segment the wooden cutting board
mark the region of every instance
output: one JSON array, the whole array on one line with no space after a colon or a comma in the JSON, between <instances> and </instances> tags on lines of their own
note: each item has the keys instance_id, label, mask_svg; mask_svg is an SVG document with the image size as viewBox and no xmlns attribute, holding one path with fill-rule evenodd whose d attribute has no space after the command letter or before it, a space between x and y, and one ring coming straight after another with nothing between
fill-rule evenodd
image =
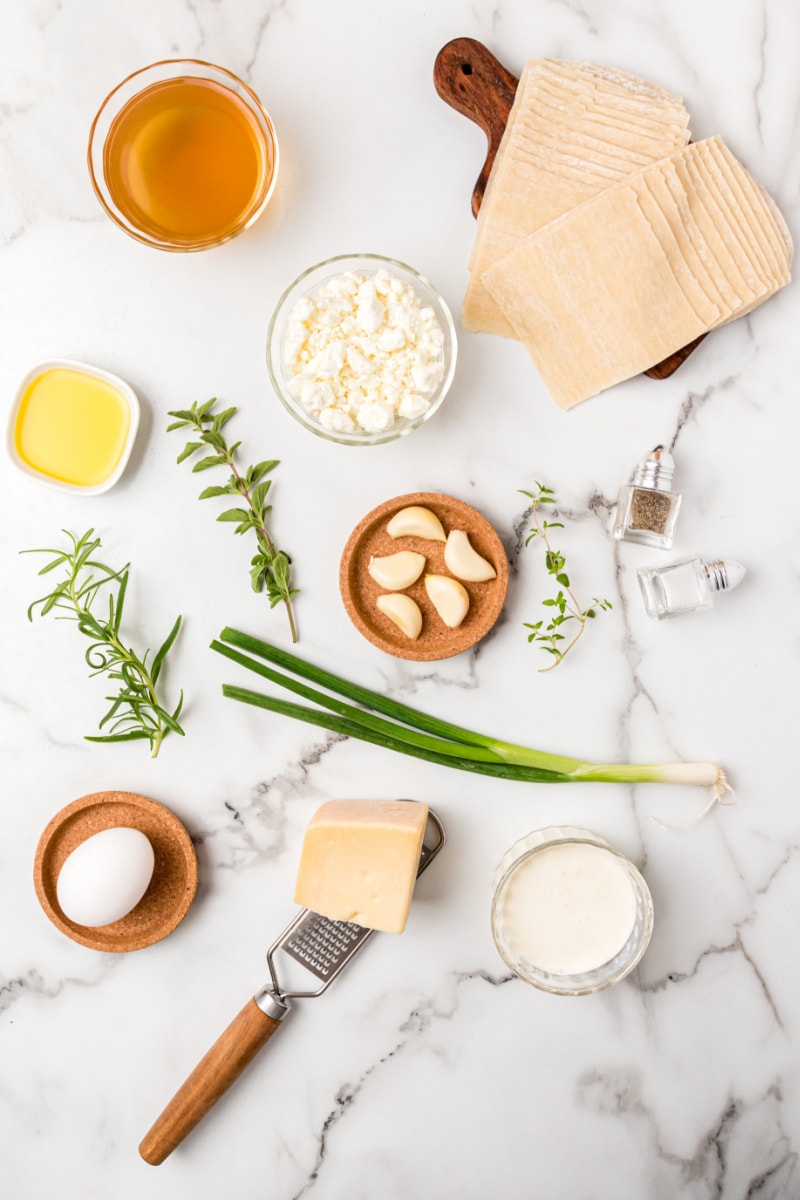
<instances>
[{"instance_id":1,"label":"wooden cutting board","mask_svg":"<svg viewBox=\"0 0 800 1200\"><path fill-rule=\"evenodd\" d=\"M434 85L439 96L455 110L474 122L485 132L488 142L487 155L472 193L472 213L477 217L492 167L503 135L519 81L491 53L484 44L470 38L457 38L445 45L437 56L434 67ZM651 378L664 379L673 374L707 335L704 334L645 372Z\"/></svg>"}]
</instances>

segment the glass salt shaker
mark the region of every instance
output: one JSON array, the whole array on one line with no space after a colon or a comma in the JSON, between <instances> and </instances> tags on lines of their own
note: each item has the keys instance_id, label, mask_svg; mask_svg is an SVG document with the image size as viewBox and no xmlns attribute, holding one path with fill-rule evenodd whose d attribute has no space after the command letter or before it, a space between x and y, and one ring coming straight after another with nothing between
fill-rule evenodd
<instances>
[{"instance_id":1,"label":"glass salt shaker","mask_svg":"<svg viewBox=\"0 0 800 1200\"><path fill-rule=\"evenodd\" d=\"M662 566L639 570L638 577L647 613L658 620L712 607L715 593L734 588L740 583L745 574L745 567L735 560L706 562L698 557L690 557Z\"/></svg>"},{"instance_id":2,"label":"glass salt shaker","mask_svg":"<svg viewBox=\"0 0 800 1200\"><path fill-rule=\"evenodd\" d=\"M620 489L613 532L616 539L667 549L672 545L682 495L669 491L674 472L674 460L663 445L658 445L638 464L632 485L625 485Z\"/></svg>"}]
</instances>

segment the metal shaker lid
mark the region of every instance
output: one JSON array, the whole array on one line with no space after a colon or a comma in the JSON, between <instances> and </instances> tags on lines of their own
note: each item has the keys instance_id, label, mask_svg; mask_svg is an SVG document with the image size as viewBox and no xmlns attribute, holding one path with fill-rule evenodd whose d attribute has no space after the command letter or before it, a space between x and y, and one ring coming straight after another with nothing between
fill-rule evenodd
<instances>
[{"instance_id":1,"label":"metal shaker lid","mask_svg":"<svg viewBox=\"0 0 800 1200\"><path fill-rule=\"evenodd\" d=\"M659 490L668 491L674 474L675 466L672 456L663 445L658 445L639 463L634 476L634 485L641 487Z\"/></svg>"}]
</instances>

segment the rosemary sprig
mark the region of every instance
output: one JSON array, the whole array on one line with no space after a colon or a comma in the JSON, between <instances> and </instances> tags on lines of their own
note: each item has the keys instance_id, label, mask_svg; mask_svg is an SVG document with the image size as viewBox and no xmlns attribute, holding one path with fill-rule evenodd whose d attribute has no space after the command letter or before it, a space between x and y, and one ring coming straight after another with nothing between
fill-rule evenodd
<instances>
[{"instance_id":1,"label":"rosemary sprig","mask_svg":"<svg viewBox=\"0 0 800 1200\"><path fill-rule=\"evenodd\" d=\"M276 549L265 520L273 507L265 503L272 481L265 478L278 464L278 460L266 460L247 467L243 474L234 459L241 442L229 445L221 429L237 411L234 406L214 413L215 398L201 405L193 404L191 409L171 411L168 415L177 419L167 427L167 432L185 428L192 430L197 439L188 442L177 459L178 464L199 451L209 449L213 452L195 461L192 470L198 472L217 466L225 466L232 472L226 485L206 487L199 495L200 499L231 495L240 497L247 506L227 509L217 517L217 521L236 523L235 534L241 534L253 529L257 542L257 552L251 561L250 577L253 591L266 591L271 609L281 602L286 607L293 644L298 638L291 599L299 590L291 586L291 559L284 551Z\"/></svg>"},{"instance_id":2,"label":"rosemary sprig","mask_svg":"<svg viewBox=\"0 0 800 1200\"><path fill-rule=\"evenodd\" d=\"M613 606L608 600L594 597L590 606L582 608L571 588L564 555L552 547L548 531L564 527L562 522L543 519L539 522L538 511L539 507L556 504L553 490L535 480L536 493L520 490L522 494L530 499L534 526L529 532L525 546L538 537L543 541L545 548L545 561L548 573L560 587L556 595L542 601L543 606L555 610L545 626L544 618L534 623L524 623L524 627L531 631L528 636L528 644L536 642L553 658L547 667L540 668L540 674L552 670L562 661L583 635L587 620L594 619L599 611L609 611ZM567 640L562 628L570 621L578 621L578 630L565 647L560 644Z\"/></svg>"},{"instance_id":3,"label":"rosemary sprig","mask_svg":"<svg viewBox=\"0 0 800 1200\"><path fill-rule=\"evenodd\" d=\"M154 758L164 738L170 730L183 736L184 732L178 721L183 702L183 691L172 713L165 709L157 693L156 687L165 659L178 634L182 619L178 617L166 638L148 665L149 649L141 657L121 641L120 630L129 576L129 563L116 571L92 557L102 544L91 528L79 538L63 529L71 545L66 549L35 549L21 552L50 554L54 557L38 572L41 576L63 566L64 577L48 594L33 602L28 609L28 619L32 621L37 607L42 617L55 610L67 615L55 618L75 620L81 633L92 641L84 657L93 675L103 674L120 685L117 694L104 697L112 704L99 723L100 730L108 726L108 733L84 739L93 742L115 742L148 740ZM102 621L91 611L99 592L107 586L108 617Z\"/></svg>"}]
</instances>

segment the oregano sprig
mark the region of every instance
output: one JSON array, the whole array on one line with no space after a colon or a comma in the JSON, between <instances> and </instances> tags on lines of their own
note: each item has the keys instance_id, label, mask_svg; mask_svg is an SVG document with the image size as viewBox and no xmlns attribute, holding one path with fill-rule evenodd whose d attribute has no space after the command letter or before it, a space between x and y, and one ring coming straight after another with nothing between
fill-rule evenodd
<instances>
[{"instance_id":1,"label":"oregano sprig","mask_svg":"<svg viewBox=\"0 0 800 1200\"><path fill-rule=\"evenodd\" d=\"M266 478L279 464L279 460L265 460L240 470L235 458L241 442L228 443L222 429L238 410L233 406L215 413L216 397L200 405L194 403L190 409L171 411L168 415L176 419L167 428L167 432L188 428L196 436L187 443L177 459L178 464L199 452L211 451L195 461L192 468L195 473L219 466L226 466L231 473L225 485L207 487L198 495L201 500L214 497L237 496L246 506L227 509L217 516L217 521L236 523L235 534L243 534L252 530L256 536L257 551L251 562L250 578L253 591L266 592L271 609L282 602L286 607L293 644L298 640L291 598L299 591L291 586L291 558L283 551L276 548L267 527L267 515L273 507L266 502L272 481Z\"/></svg>"},{"instance_id":2,"label":"oregano sprig","mask_svg":"<svg viewBox=\"0 0 800 1200\"><path fill-rule=\"evenodd\" d=\"M608 600L594 597L590 606L582 609L571 587L564 554L553 548L548 532L565 527L561 521L539 520L538 510L544 506L556 506L554 491L535 480L536 493L520 490L531 502L533 526L526 539L525 546L538 537L545 545L545 562L548 573L559 586L555 596L542 601L543 605L552 611L547 625L544 618L534 623L524 623L524 627L531 631L528 636L528 644L536 642L552 659L548 666L539 669L542 673L552 670L562 661L583 635L587 621L595 618L598 611L609 611L613 606ZM579 627L570 641L562 630L570 622L577 622Z\"/></svg>"},{"instance_id":3,"label":"oregano sprig","mask_svg":"<svg viewBox=\"0 0 800 1200\"><path fill-rule=\"evenodd\" d=\"M117 694L104 697L112 705L98 724L100 729L108 728L108 733L84 739L93 742L149 741L152 757L156 757L163 738L171 731L183 736L184 732L178 721L183 702L183 691L172 713L164 707L157 691L157 685L166 657L178 634L183 619L179 615L166 638L148 664L149 649L141 657L122 641L120 630L129 576L129 564L115 571L93 557L102 544L91 528L79 538L64 529L70 544L67 548L26 550L21 553L44 553L54 556L38 573L42 576L62 566L65 575L48 594L33 602L27 611L31 622L37 607L42 617L55 610L57 618L76 620L80 632L92 641L84 655L93 676L103 674L120 685ZM107 588L108 614L105 620L94 614L92 608L102 588Z\"/></svg>"}]
</instances>

